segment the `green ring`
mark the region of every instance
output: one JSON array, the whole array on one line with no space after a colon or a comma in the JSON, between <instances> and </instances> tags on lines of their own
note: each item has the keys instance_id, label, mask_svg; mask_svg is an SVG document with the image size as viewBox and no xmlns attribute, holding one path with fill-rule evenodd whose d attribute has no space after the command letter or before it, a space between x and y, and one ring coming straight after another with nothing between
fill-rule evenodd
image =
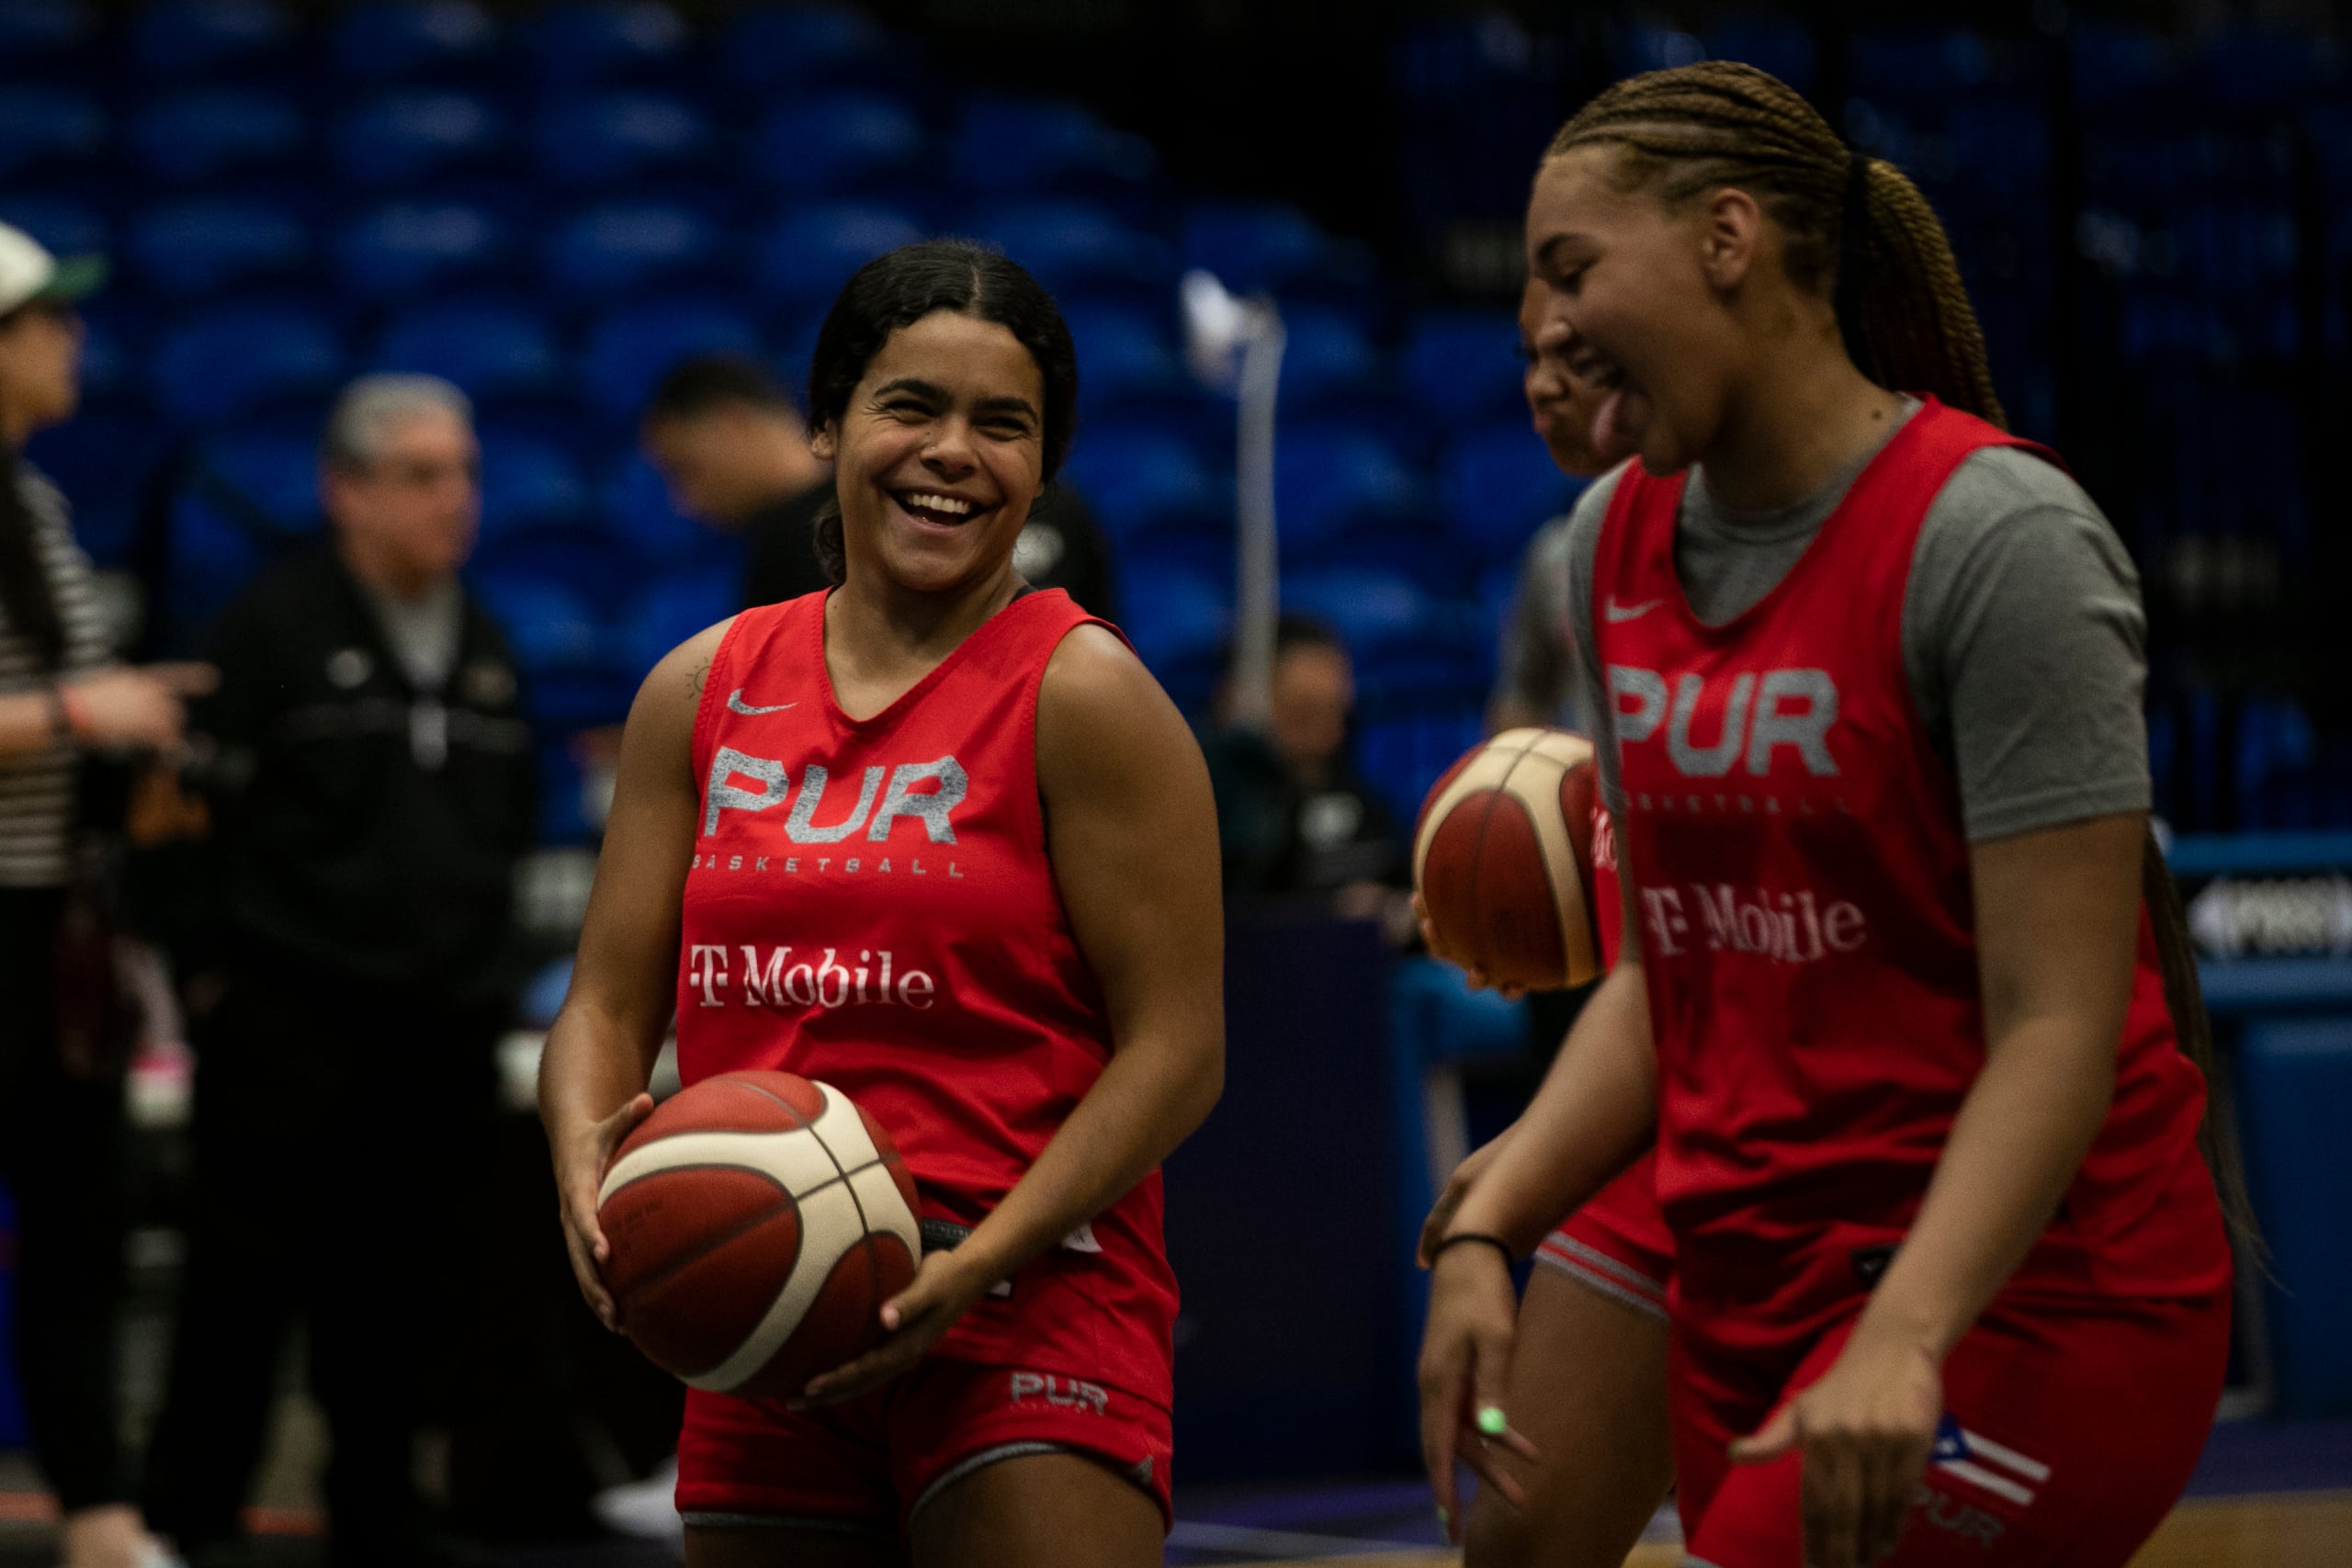
<instances>
[{"instance_id":1,"label":"green ring","mask_svg":"<svg viewBox=\"0 0 2352 1568\"><path fill-rule=\"evenodd\" d=\"M1499 1406L1487 1405L1477 1412L1476 1424L1481 1433L1490 1437L1500 1437L1508 1431L1508 1422L1504 1412Z\"/></svg>"}]
</instances>

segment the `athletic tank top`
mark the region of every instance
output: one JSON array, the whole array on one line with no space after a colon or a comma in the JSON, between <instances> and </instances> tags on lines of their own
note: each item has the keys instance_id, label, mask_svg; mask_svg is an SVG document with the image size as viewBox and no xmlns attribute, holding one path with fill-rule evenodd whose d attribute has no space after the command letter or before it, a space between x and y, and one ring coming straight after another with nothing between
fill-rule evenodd
<instances>
[{"instance_id":1,"label":"athletic tank top","mask_svg":"<svg viewBox=\"0 0 2352 1568\"><path fill-rule=\"evenodd\" d=\"M1675 574L1675 531L1685 480L1627 469L1599 539L1594 625L1619 736L1625 810L1614 825L1631 862L1659 1074L1658 1194L1678 1245L1685 1294L1773 1312L1775 1282L1796 1279L1795 1258L1823 1247L1851 1248L1862 1281L1912 1223L1958 1110L1985 1060L1968 856L1955 780L1917 716L1903 657L1901 618L1915 544L1931 501L1966 456L1989 445L2029 446L1931 399L1875 456L1786 578L1747 613L1719 627L1697 620ZM2211 1181L2195 1145L2205 1086L2176 1043L2145 907L2113 1101L2093 1149L2010 1289L2060 1296L2200 1294L2227 1280L2229 1260Z\"/></svg>"},{"instance_id":2,"label":"athletic tank top","mask_svg":"<svg viewBox=\"0 0 2352 1568\"><path fill-rule=\"evenodd\" d=\"M1025 593L984 623L906 694L872 717L853 719L836 704L824 658L824 593L741 614L717 650L694 728L693 763L702 786L695 852L684 890L677 1012L678 1058L684 1082L742 1067L784 1070L832 1085L858 1102L889 1132L916 1179L927 1238L978 1224L1027 1170L1102 1071L1113 1043L1102 997L1064 913L1048 853L1035 760L1035 711L1046 663L1067 634L1094 621L1058 590ZM939 1354L1100 1381L1166 1405L1176 1292L1162 1244L1160 1177L1155 1172L1067 1240L1023 1267L1005 1293L981 1299L939 1344Z\"/></svg>"}]
</instances>

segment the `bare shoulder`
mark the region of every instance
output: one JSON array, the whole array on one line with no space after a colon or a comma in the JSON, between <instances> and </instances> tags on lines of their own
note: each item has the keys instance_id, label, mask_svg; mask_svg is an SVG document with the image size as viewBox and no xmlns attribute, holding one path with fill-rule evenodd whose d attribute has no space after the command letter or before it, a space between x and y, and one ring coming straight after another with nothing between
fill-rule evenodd
<instances>
[{"instance_id":1,"label":"bare shoulder","mask_svg":"<svg viewBox=\"0 0 2352 1568\"><path fill-rule=\"evenodd\" d=\"M1139 659L1116 635L1099 626L1080 626L1063 639L1048 661L1038 698L1038 743L1039 764L1049 789L1057 776L1074 777L1164 766L1172 756L1188 753L1197 761L1198 750L1180 712Z\"/></svg>"},{"instance_id":2,"label":"bare shoulder","mask_svg":"<svg viewBox=\"0 0 2352 1568\"><path fill-rule=\"evenodd\" d=\"M731 616L695 635L665 654L642 682L628 716L628 739L657 742L666 750L687 744L718 649L735 619Z\"/></svg>"}]
</instances>

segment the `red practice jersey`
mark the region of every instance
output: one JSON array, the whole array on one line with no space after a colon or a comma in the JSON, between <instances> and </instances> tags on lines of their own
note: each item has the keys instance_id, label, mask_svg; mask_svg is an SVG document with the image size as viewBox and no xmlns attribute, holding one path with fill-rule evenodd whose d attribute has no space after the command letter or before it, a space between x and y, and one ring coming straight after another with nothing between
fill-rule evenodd
<instances>
[{"instance_id":1,"label":"red practice jersey","mask_svg":"<svg viewBox=\"0 0 2352 1568\"><path fill-rule=\"evenodd\" d=\"M1614 824L1633 872L1659 1075L1658 1196L1678 1244L1680 1289L1765 1316L1803 1316L1809 1305L1780 1297L1820 1248L1850 1249L1862 1278L1912 1224L1956 1114L1986 1059L1968 858L1955 778L1917 716L1903 657L1902 616L1914 548L1931 501L1967 456L1990 445L2026 446L1930 399L1869 464L1799 561L1762 601L1725 626L1707 626L1691 613L1675 570L1674 538L1685 479L1625 471L1598 545L1594 623L1615 718L1626 809ZM2204 1294L2226 1280L2230 1264L2211 1181L2195 1145L2205 1088L2177 1045L2145 908L2112 1106L2058 1213L2011 1281L2012 1292L2061 1297Z\"/></svg>"},{"instance_id":2,"label":"red practice jersey","mask_svg":"<svg viewBox=\"0 0 2352 1568\"><path fill-rule=\"evenodd\" d=\"M686 1084L734 1068L780 1069L833 1085L870 1112L894 1139L917 1183L924 1222L976 1226L1024 1174L1102 1073L1113 1043L1100 987L1070 930L1049 859L1036 765L1035 716L1046 665L1066 635L1092 620L1057 590L1016 598L883 713L854 720L836 704L823 657L823 593L741 614L716 653L695 727L692 761L702 786L695 854L684 891L677 1018L680 1070ZM1166 1406L1177 1288L1164 1256L1160 1179L1156 1171L1071 1237L1020 1269L1008 1292L981 1300L939 1345L940 1354L1108 1382Z\"/></svg>"}]
</instances>

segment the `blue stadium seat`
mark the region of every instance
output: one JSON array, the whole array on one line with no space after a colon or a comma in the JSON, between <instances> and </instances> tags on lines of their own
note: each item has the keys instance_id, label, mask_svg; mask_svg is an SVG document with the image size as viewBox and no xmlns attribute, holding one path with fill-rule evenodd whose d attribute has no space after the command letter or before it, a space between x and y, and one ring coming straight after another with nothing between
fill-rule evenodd
<instances>
[{"instance_id":1,"label":"blue stadium seat","mask_svg":"<svg viewBox=\"0 0 2352 1568\"><path fill-rule=\"evenodd\" d=\"M312 238L301 217L292 209L255 197L192 197L147 209L133 221L126 247L135 269L151 289L168 296L191 299L246 285L300 276L312 259Z\"/></svg>"},{"instance_id":2,"label":"blue stadium seat","mask_svg":"<svg viewBox=\"0 0 2352 1568\"><path fill-rule=\"evenodd\" d=\"M1309 558L1352 528L1416 521L1428 515L1427 498L1413 470L1380 437L1353 425L1309 423L1285 430L1276 447L1277 516L1284 554Z\"/></svg>"},{"instance_id":3,"label":"blue stadium seat","mask_svg":"<svg viewBox=\"0 0 2352 1568\"><path fill-rule=\"evenodd\" d=\"M1543 446L1523 424L1466 434L1447 446L1442 464L1442 484L1448 523L1454 536L1483 560L1498 564L1514 559L1541 524L1568 509L1582 483L1559 472Z\"/></svg>"},{"instance_id":4,"label":"blue stadium seat","mask_svg":"<svg viewBox=\"0 0 2352 1568\"><path fill-rule=\"evenodd\" d=\"M47 67L80 52L96 34L98 18L94 6L83 0L14 0L0 8L0 58L17 70L28 66Z\"/></svg>"},{"instance_id":5,"label":"blue stadium seat","mask_svg":"<svg viewBox=\"0 0 2352 1568\"><path fill-rule=\"evenodd\" d=\"M884 28L869 15L841 5L775 5L750 11L723 31L717 39L716 53L722 71L736 85L763 95L784 89L844 85L888 73L890 39Z\"/></svg>"},{"instance_id":6,"label":"blue stadium seat","mask_svg":"<svg viewBox=\"0 0 2352 1568\"><path fill-rule=\"evenodd\" d=\"M96 299L84 303L81 311L85 324L85 337L81 354L79 382L85 407L107 403L136 390L130 383L136 357L129 331L136 311L126 310L121 297L109 298L103 292Z\"/></svg>"},{"instance_id":7,"label":"blue stadium seat","mask_svg":"<svg viewBox=\"0 0 2352 1568\"><path fill-rule=\"evenodd\" d=\"M183 644L193 638L259 570L316 534L322 520L317 500L315 436L296 426L274 426L218 435L204 442L174 486L167 512L170 558L162 594L164 617L170 634Z\"/></svg>"},{"instance_id":8,"label":"blue stadium seat","mask_svg":"<svg viewBox=\"0 0 2352 1568\"><path fill-rule=\"evenodd\" d=\"M103 210L77 195L22 194L0 196L0 220L21 228L56 254L70 254L107 252L112 246L112 229Z\"/></svg>"},{"instance_id":9,"label":"blue stadium seat","mask_svg":"<svg viewBox=\"0 0 2352 1568\"><path fill-rule=\"evenodd\" d=\"M1621 76L1690 64L1707 58L1704 47L1695 36L1670 27L1638 22L1611 28L1610 38L1610 62L1614 74Z\"/></svg>"},{"instance_id":10,"label":"blue stadium seat","mask_svg":"<svg viewBox=\"0 0 2352 1568\"><path fill-rule=\"evenodd\" d=\"M1204 203L1193 209L1184 221L1182 247L1185 266L1205 268L1236 292L1276 291L1310 277L1325 265L1332 249L1329 239L1302 210L1280 204Z\"/></svg>"},{"instance_id":11,"label":"blue stadium seat","mask_svg":"<svg viewBox=\"0 0 2352 1568\"><path fill-rule=\"evenodd\" d=\"M1325 309L1306 308L1285 311L1286 344L1282 366L1280 393L1283 414L1294 418L1308 416L1351 403L1384 388L1387 380L1383 356L1354 321L1343 314Z\"/></svg>"},{"instance_id":12,"label":"blue stadium seat","mask_svg":"<svg viewBox=\"0 0 2352 1568\"><path fill-rule=\"evenodd\" d=\"M494 562L471 562L467 574L471 587L505 631L519 664L535 682L551 671L602 669L610 654L609 640L589 597L531 571L507 575L496 570Z\"/></svg>"},{"instance_id":13,"label":"blue stadium seat","mask_svg":"<svg viewBox=\"0 0 2352 1568\"><path fill-rule=\"evenodd\" d=\"M283 171L301 160L310 149L308 118L294 99L276 93L239 88L192 88L164 96L142 107L129 123L127 139L141 174L153 183L186 185L215 183L243 175Z\"/></svg>"},{"instance_id":14,"label":"blue stadium seat","mask_svg":"<svg viewBox=\"0 0 2352 1568\"><path fill-rule=\"evenodd\" d=\"M1152 422L1090 428L1073 448L1065 472L1083 486L1088 501L1108 532L1120 542L1150 531L1185 527L1223 528L1229 542L1234 500L1230 487L1219 484L1188 445Z\"/></svg>"},{"instance_id":15,"label":"blue stadium seat","mask_svg":"<svg viewBox=\"0 0 2352 1568\"><path fill-rule=\"evenodd\" d=\"M198 451L199 469L232 488L267 526L288 535L308 533L320 525L322 514L318 495L318 462L316 440L307 430L290 426L222 434L206 440Z\"/></svg>"},{"instance_id":16,"label":"blue stadium seat","mask_svg":"<svg viewBox=\"0 0 2352 1568\"><path fill-rule=\"evenodd\" d=\"M482 452L482 533L486 541L538 530L582 527L591 520L594 494L570 453L560 445L534 434L489 426L480 432Z\"/></svg>"},{"instance_id":17,"label":"blue stadium seat","mask_svg":"<svg viewBox=\"0 0 2352 1568\"><path fill-rule=\"evenodd\" d=\"M507 226L495 213L477 206L421 200L387 203L356 215L334 238L339 282L350 295L373 302L412 296L494 276L512 260L513 247Z\"/></svg>"},{"instance_id":18,"label":"blue stadium seat","mask_svg":"<svg viewBox=\"0 0 2352 1568\"><path fill-rule=\"evenodd\" d=\"M990 96L976 99L966 111L954 133L949 160L954 178L961 188L1007 194L1046 194L1136 186L1149 178L1156 168L1156 155L1148 141L1105 126L1090 110L1072 101Z\"/></svg>"},{"instance_id":19,"label":"blue stadium seat","mask_svg":"<svg viewBox=\"0 0 2352 1568\"><path fill-rule=\"evenodd\" d=\"M754 276L761 293L775 304L805 313L821 313L858 266L893 249L923 238L926 231L911 216L898 209L842 202L802 209L788 214L766 231L759 244Z\"/></svg>"},{"instance_id":20,"label":"blue stadium seat","mask_svg":"<svg viewBox=\"0 0 2352 1568\"><path fill-rule=\"evenodd\" d=\"M282 64L288 58L295 39L288 13L270 0L158 0L140 10L131 24L131 57L138 69L152 75L217 78L224 73Z\"/></svg>"},{"instance_id":21,"label":"blue stadium seat","mask_svg":"<svg viewBox=\"0 0 2352 1568\"><path fill-rule=\"evenodd\" d=\"M441 376L458 386L476 400L525 400L548 396L561 386L564 366L554 334L539 313L526 307L491 300L435 301L414 305L392 318L384 328L372 361L384 368L418 371Z\"/></svg>"},{"instance_id":22,"label":"blue stadium seat","mask_svg":"<svg viewBox=\"0 0 2352 1568\"><path fill-rule=\"evenodd\" d=\"M741 564L722 560L670 571L636 594L625 626L624 644L630 656L629 669L639 677L679 644L741 609Z\"/></svg>"},{"instance_id":23,"label":"blue stadium seat","mask_svg":"<svg viewBox=\"0 0 2352 1568\"><path fill-rule=\"evenodd\" d=\"M1799 22L1761 17L1731 20L1708 29L1702 39L1708 58L1749 63L1781 79L1801 93L1810 94L1817 77L1817 53L1811 32Z\"/></svg>"},{"instance_id":24,"label":"blue stadium seat","mask_svg":"<svg viewBox=\"0 0 2352 1568\"><path fill-rule=\"evenodd\" d=\"M650 0L578 0L550 6L526 27L525 49L536 75L551 84L578 86L641 79L673 70L684 62L693 37L678 12Z\"/></svg>"},{"instance_id":25,"label":"blue stadium seat","mask_svg":"<svg viewBox=\"0 0 2352 1568\"><path fill-rule=\"evenodd\" d=\"M688 205L647 200L605 202L578 209L548 233L542 254L547 281L566 296L594 299L631 294L657 285L708 278L724 270L726 235L704 214Z\"/></svg>"},{"instance_id":26,"label":"blue stadium seat","mask_svg":"<svg viewBox=\"0 0 2352 1568\"><path fill-rule=\"evenodd\" d=\"M489 101L478 95L448 89L401 89L362 101L339 118L329 136L338 173L350 184L378 187L415 184L494 169L506 151L509 129Z\"/></svg>"},{"instance_id":27,"label":"blue stadium seat","mask_svg":"<svg viewBox=\"0 0 2352 1568\"><path fill-rule=\"evenodd\" d=\"M1092 203L1067 199L1021 203L979 211L969 220L968 231L997 243L1067 305L1074 299L1102 294L1139 300L1151 299L1163 309L1173 300L1177 270L1173 250L1158 236L1126 224L1110 209Z\"/></svg>"},{"instance_id":28,"label":"blue stadium seat","mask_svg":"<svg viewBox=\"0 0 2352 1568\"><path fill-rule=\"evenodd\" d=\"M1185 395L1190 384L1168 332L1152 316L1117 307L1080 302L1064 306L1064 313L1077 350L1080 410L1088 418Z\"/></svg>"},{"instance_id":29,"label":"blue stadium seat","mask_svg":"<svg viewBox=\"0 0 2352 1568\"><path fill-rule=\"evenodd\" d=\"M630 543L643 559L662 568L675 568L688 563L740 562L741 542L717 533L675 511L662 478L632 444L613 466L603 487L602 510L607 527Z\"/></svg>"},{"instance_id":30,"label":"blue stadium seat","mask_svg":"<svg viewBox=\"0 0 2352 1568\"><path fill-rule=\"evenodd\" d=\"M1354 657L1361 683L1372 698L1393 700L1405 694L1458 690L1484 680L1483 631L1471 606L1432 597L1419 581L1402 572L1346 564L1285 574L1282 588L1283 608L1324 623L1337 633Z\"/></svg>"},{"instance_id":31,"label":"blue stadium seat","mask_svg":"<svg viewBox=\"0 0 2352 1568\"><path fill-rule=\"evenodd\" d=\"M525 524L509 519L493 529L486 494L484 536L473 565L483 581L534 581L562 589L589 605L600 619L611 617L624 604L635 603L643 591L643 562L624 540L601 528L565 525L560 522ZM616 643L608 628L605 645L594 653L599 661L616 666L630 662L625 640ZM486 457L485 481L491 472Z\"/></svg>"},{"instance_id":32,"label":"blue stadium seat","mask_svg":"<svg viewBox=\"0 0 2352 1568\"><path fill-rule=\"evenodd\" d=\"M1231 625L1231 596L1214 578L1168 571L1141 576L1124 559L1120 564L1123 628L1137 653L1183 708L1198 711L1220 677Z\"/></svg>"},{"instance_id":33,"label":"blue stadium seat","mask_svg":"<svg viewBox=\"0 0 2352 1568\"><path fill-rule=\"evenodd\" d=\"M695 353L732 352L758 355L763 351L759 329L748 317L723 299L688 296L622 306L599 319L589 333L579 367L587 395L596 408L617 421L634 423L656 384L679 359Z\"/></svg>"},{"instance_id":34,"label":"blue stadium seat","mask_svg":"<svg viewBox=\"0 0 2352 1568\"><path fill-rule=\"evenodd\" d=\"M888 190L919 173L926 145L922 124L910 108L898 98L876 93L852 92L796 98L775 108L763 118L749 149L749 170L756 179L774 188L801 197L862 195Z\"/></svg>"},{"instance_id":35,"label":"blue stadium seat","mask_svg":"<svg viewBox=\"0 0 2352 1568\"><path fill-rule=\"evenodd\" d=\"M72 174L86 169L105 153L109 137L108 117L95 96L63 86L18 83L0 85L0 181L12 182Z\"/></svg>"},{"instance_id":36,"label":"blue stadium seat","mask_svg":"<svg viewBox=\"0 0 2352 1568\"><path fill-rule=\"evenodd\" d=\"M572 187L614 187L684 170L707 156L712 141L712 129L703 113L684 97L630 89L564 99L543 110L531 130L537 171L553 183Z\"/></svg>"},{"instance_id":37,"label":"blue stadium seat","mask_svg":"<svg viewBox=\"0 0 2352 1568\"><path fill-rule=\"evenodd\" d=\"M74 419L36 434L27 443L27 457L56 481L72 501L75 537L101 567L126 566L150 477L162 456L163 441L153 415L145 412L85 406Z\"/></svg>"},{"instance_id":38,"label":"blue stadium seat","mask_svg":"<svg viewBox=\"0 0 2352 1568\"><path fill-rule=\"evenodd\" d=\"M166 415L189 425L225 423L276 405L321 399L334 389L345 366L337 334L321 314L300 307L241 302L189 315L158 339L150 366L156 402Z\"/></svg>"},{"instance_id":39,"label":"blue stadium seat","mask_svg":"<svg viewBox=\"0 0 2352 1568\"><path fill-rule=\"evenodd\" d=\"M332 24L331 55L336 71L354 80L385 82L445 77L478 67L491 60L499 39L496 25L483 8L469 0L377 0L345 10Z\"/></svg>"},{"instance_id":40,"label":"blue stadium seat","mask_svg":"<svg viewBox=\"0 0 2352 1568\"><path fill-rule=\"evenodd\" d=\"M1522 366L1514 354L1519 336L1517 320L1506 310L1474 309L1437 309L1419 312L1408 325L1403 354L1403 375L1412 400L1451 431L1485 422L1525 414Z\"/></svg>"}]
</instances>

